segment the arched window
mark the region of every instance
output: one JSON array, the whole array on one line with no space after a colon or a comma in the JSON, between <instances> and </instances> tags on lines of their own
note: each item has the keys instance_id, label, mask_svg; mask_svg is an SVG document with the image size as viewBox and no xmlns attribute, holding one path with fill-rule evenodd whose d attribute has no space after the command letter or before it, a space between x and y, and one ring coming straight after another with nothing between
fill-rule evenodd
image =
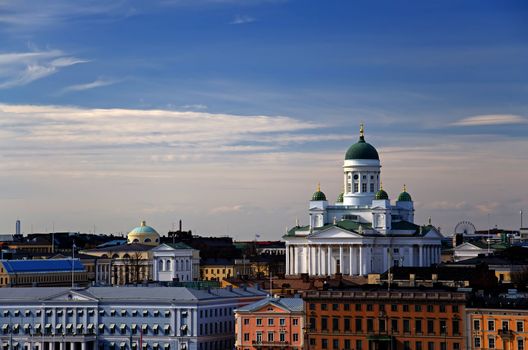
<instances>
[{"instance_id":1,"label":"arched window","mask_svg":"<svg viewBox=\"0 0 528 350\"><path fill-rule=\"evenodd\" d=\"M177 260L175 260L175 271L178 271L179 269L179 261Z\"/></svg>"},{"instance_id":2,"label":"arched window","mask_svg":"<svg viewBox=\"0 0 528 350\"><path fill-rule=\"evenodd\" d=\"M181 259L180 262L181 270L185 270L185 267L183 259Z\"/></svg>"},{"instance_id":3,"label":"arched window","mask_svg":"<svg viewBox=\"0 0 528 350\"><path fill-rule=\"evenodd\" d=\"M119 257L119 255L117 254L113 254L112 257L112 259L118 259Z\"/></svg>"},{"instance_id":4,"label":"arched window","mask_svg":"<svg viewBox=\"0 0 528 350\"><path fill-rule=\"evenodd\" d=\"M186 269L187 271L190 270L189 267L189 260L186 260Z\"/></svg>"},{"instance_id":5,"label":"arched window","mask_svg":"<svg viewBox=\"0 0 528 350\"><path fill-rule=\"evenodd\" d=\"M163 271L163 260L158 260L158 269L159 271Z\"/></svg>"},{"instance_id":6,"label":"arched window","mask_svg":"<svg viewBox=\"0 0 528 350\"><path fill-rule=\"evenodd\" d=\"M134 239L132 243L139 243L139 241L136 237L136 239Z\"/></svg>"},{"instance_id":7,"label":"arched window","mask_svg":"<svg viewBox=\"0 0 528 350\"><path fill-rule=\"evenodd\" d=\"M144 243L150 243L151 241L151 239L149 238L145 238L144 241Z\"/></svg>"},{"instance_id":8,"label":"arched window","mask_svg":"<svg viewBox=\"0 0 528 350\"><path fill-rule=\"evenodd\" d=\"M171 271L171 263L170 259L167 259L166 262L166 271Z\"/></svg>"}]
</instances>

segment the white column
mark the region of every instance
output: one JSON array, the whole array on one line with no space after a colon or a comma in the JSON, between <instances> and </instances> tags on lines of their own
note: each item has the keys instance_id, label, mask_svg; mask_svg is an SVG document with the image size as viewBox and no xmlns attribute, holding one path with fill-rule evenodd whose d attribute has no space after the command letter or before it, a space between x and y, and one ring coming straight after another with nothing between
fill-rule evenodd
<instances>
[{"instance_id":1,"label":"white column","mask_svg":"<svg viewBox=\"0 0 528 350\"><path fill-rule=\"evenodd\" d=\"M312 273L312 248L309 244L306 248L307 254L306 261L307 259L307 271L306 271L310 276Z\"/></svg>"},{"instance_id":2,"label":"white column","mask_svg":"<svg viewBox=\"0 0 528 350\"><path fill-rule=\"evenodd\" d=\"M294 274L298 274L300 270L299 268L299 264L298 247L296 246L295 245L293 249L294 255Z\"/></svg>"},{"instance_id":3,"label":"white column","mask_svg":"<svg viewBox=\"0 0 528 350\"><path fill-rule=\"evenodd\" d=\"M404 260L404 265L411 266L415 265L414 264L414 251L413 253L414 248L412 244L410 247L409 254L409 260L406 265L405 261Z\"/></svg>"},{"instance_id":4,"label":"white column","mask_svg":"<svg viewBox=\"0 0 528 350\"><path fill-rule=\"evenodd\" d=\"M353 245L350 245L349 248L349 275L352 276L353 274Z\"/></svg>"},{"instance_id":5,"label":"white column","mask_svg":"<svg viewBox=\"0 0 528 350\"><path fill-rule=\"evenodd\" d=\"M332 273L331 263L332 247L329 245L328 244L327 251L327 275L331 275Z\"/></svg>"},{"instance_id":6,"label":"white column","mask_svg":"<svg viewBox=\"0 0 528 350\"><path fill-rule=\"evenodd\" d=\"M424 266L423 251L423 246L421 245L419 245L419 265L420 267Z\"/></svg>"},{"instance_id":7,"label":"white column","mask_svg":"<svg viewBox=\"0 0 528 350\"><path fill-rule=\"evenodd\" d=\"M364 249L364 257L363 259L364 269L363 273L366 275L370 273L371 262L370 261L371 257L370 250L370 246L368 245L366 245Z\"/></svg>"},{"instance_id":8,"label":"white column","mask_svg":"<svg viewBox=\"0 0 528 350\"><path fill-rule=\"evenodd\" d=\"M86 350L86 342L84 341L82 342L81 343L81 350Z\"/></svg>"},{"instance_id":9,"label":"white column","mask_svg":"<svg viewBox=\"0 0 528 350\"><path fill-rule=\"evenodd\" d=\"M286 265L285 267L286 271L286 275L290 274L289 273L289 264L290 266L289 259L289 253L288 255L289 248L287 248L286 251Z\"/></svg>"},{"instance_id":10,"label":"white column","mask_svg":"<svg viewBox=\"0 0 528 350\"><path fill-rule=\"evenodd\" d=\"M309 252L309 247L308 245L304 245L303 250L303 258L304 262L303 273L309 273L309 256L308 258Z\"/></svg>"},{"instance_id":11,"label":"white column","mask_svg":"<svg viewBox=\"0 0 528 350\"><path fill-rule=\"evenodd\" d=\"M345 265L343 259L343 248L342 244L340 245L339 246L339 253L340 271L339 271L342 275L344 272L344 267ZM336 271L337 273L337 268Z\"/></svg>"},{"instance_id":12,"label":"white column","mask_svg":"<svg viewBox=\"0 0 528 350\"><path fill-rule=\"evenodd\" d=\"M364 274L363 257L363 248L364 250L362 243L359 247L359 275L363 275Z\"/></svg>"}]
</instances>

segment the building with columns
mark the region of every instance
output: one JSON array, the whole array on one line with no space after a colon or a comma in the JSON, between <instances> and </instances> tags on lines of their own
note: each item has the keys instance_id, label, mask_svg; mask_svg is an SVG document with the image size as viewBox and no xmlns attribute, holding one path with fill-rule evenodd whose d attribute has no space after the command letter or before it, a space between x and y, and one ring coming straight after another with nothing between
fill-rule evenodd
<instances>
[{"instance_id":1,"label":"building with columns","mask_svg":"<svg viewBox=\"0 0 528 350\"><path fill-rule=\"evenodd\" d=\"M4 350L219 350L232 349L235 342L235 309L254 302L266 297L266 292L253 288L234 288L200 290L181 287L94 287L79 289L42 287L44 288L0 288L0 341Z\"/></svg>"},{"instance_id":2,"label":"building with columns","mask_svg":"<svg viewBox=\"0 0 528 350\"><path fill-rule=\"evenodd\" d=\"M390 200L388 193L383 189L381 179L381 164L377 150L370 144L365 141L364 130L362 124L358 142L349 147L346 153L343 168L344 190L333 204L329 202L319 186L309 202L309 225L303 226L297 225L289 230L283 238L286 242L286 275L295 275L305 273L311 276L326 276L338 273L345 275L366 275L370 273L383 273L391 266L429 266L440 262L441 234L431 223L421 226L414 223L414 208L412 199L405 186L393 205Z\"/></svg>"}]
</instances>

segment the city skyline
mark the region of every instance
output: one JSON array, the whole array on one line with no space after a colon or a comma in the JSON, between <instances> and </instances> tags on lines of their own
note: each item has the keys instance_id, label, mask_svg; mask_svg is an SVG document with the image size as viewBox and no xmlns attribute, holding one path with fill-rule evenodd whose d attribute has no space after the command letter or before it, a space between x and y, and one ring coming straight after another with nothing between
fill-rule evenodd
<instances>
[{"instance_id":1,"label":"city skyline","mask_svg":"<svg viewBox=\"0 0 528 350\"><path fill-rule=\"evenodd\" d=\"M319 181L330 202L342 191L342 161L347 148L357 141L360 122L365 122L366 139L380 151L382 184L393 202L405 183L415 202L416 222L425 224L429 218L448 235L459 221L470 220L481 230L493 226L517 230L520 225L519 211L528 208L528 188L524 183L528 169L528 106L525 98L528 87L527 5L519 1L450 1L439 3L378 1L367 4L337 2L269 0L178 0L105 2L96 0L81 3L53 0L43 5L31 0L0 3L0 133L1 161L0 232L14 232L16 219L22 220L22 231L70 231L127 232L144 219L163 234L181 219L185 228L202 235L231 235L238 239L279 239L297 220L307 225L306 206Z\"/></svg>"}]
</instances>

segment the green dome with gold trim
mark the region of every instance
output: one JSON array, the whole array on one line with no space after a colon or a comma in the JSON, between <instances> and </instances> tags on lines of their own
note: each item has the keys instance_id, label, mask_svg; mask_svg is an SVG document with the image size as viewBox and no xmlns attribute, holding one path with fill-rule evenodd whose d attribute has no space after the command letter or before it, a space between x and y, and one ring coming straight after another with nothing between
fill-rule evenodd
<instances>
[{"instance_id":1,"label":"green dome with gold trim","mask_svg":"<svg viewBox=\"0 0 528 350\"><path fill-rule=\"evenodd\" d=\"M410 195L406 190L406 186L404 184L403 190L399 195L397 200L403 202L412 202L412 199Z\"/></svg>"},{"instance_id":2,"label":"green dome with gold trim","mask_svg":"<svg viewBox=\"0 0 528 350\"><path fill-rule=\"evenodd\" d=\"M347 151L345 155L345 160L368 159L379 160L379 156L377 150L370 144L365 141L364 134L364 129L363 124L361 124L360 131L360 136L358 142L350 146Z\"/></svg>"},{"instance_id":3,"label":"green dome with gold trim","mask_svg":"<svg viewBox=\"0 0 528 350\"><path fill-rule=\"evenodd\" d=\"M320 188L320 184L319 183L316 191L312 196L312 201L326 201L326 195L322 192Z\"/></svg>"}]
</instances>

